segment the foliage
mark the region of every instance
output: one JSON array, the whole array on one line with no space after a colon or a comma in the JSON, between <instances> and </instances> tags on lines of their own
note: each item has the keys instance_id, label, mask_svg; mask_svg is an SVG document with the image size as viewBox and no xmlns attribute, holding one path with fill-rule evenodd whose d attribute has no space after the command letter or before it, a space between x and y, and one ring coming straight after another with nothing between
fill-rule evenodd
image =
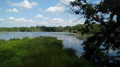
<instances>
[{"instance_id":1,"label":"foliage","mask_svg":"<svg viewBox=\"0 0 120 67\"><path fill-rule=\"evenodd\" d=\"M0 40L0 66L3 67L81 67L79 66L83 67L87 67L86 65L88 65L90 67L92 66L87 60L85 61L82 60L82 58L77 58L76 54L75 56L75 51L71 49L67 49L63 50L62 40L61 42L61 40L57 40L57 38L51 37L41 37L31 38L31 39L27 37L26 37L22 39L12 39L8 41L2 40ZM83 66L83 62L85 63L87 64ZM82 62L80 61L84 61Z\"/></svg>"},{"instance_id":2,"label":"foliage","mask_svg":"<svg viewBox=\"0 0 120 67\"><path fill-rule=\"evenodd\" d=\"M80 24L75 26L71 26L61 27L63 26L57 27L49 27L43 26L29 27L20 27L6 28L0 28L0 32L67 32L80 33L89 33L87 34L92 33L94 33L100 30L101 26L98 24L94 24L90 25L88 29L89 29L89 32L86 28L87 25ZM86 31L85 32L85 30L86 30Z\"/></svg>"},{"instance_id":3,"label":"foliage","mask_svg":"<svg viewBox=\"0 0 120 67\"><path fill-rule=\"evenodd\" d=\"M90 58L93 57L95 58L99 56L106 55L108 56L108 50L111 49L117 50L120 49L120 44L119 46L120 40L120 35L117 33L120 33L120 11L119 13L120 9L120 0L99 0L99 2L94 2L97 0L92 1L86 0L76 0L72 2L71 2L69 7L71 11L73 11L75 14L80 16L86 18L86 20L84 24L86 25L86 29L88 29L85 31L89 31L89 27L94 23L96 23L100 24L101 27L96 32L93 36L89 38L83 43L85 51L86 51L86 56ZM102 57L99 59L105 58L107 57ZM101 46L103 47L105 48L101 48Z\"/></svg>"}]
</instances>

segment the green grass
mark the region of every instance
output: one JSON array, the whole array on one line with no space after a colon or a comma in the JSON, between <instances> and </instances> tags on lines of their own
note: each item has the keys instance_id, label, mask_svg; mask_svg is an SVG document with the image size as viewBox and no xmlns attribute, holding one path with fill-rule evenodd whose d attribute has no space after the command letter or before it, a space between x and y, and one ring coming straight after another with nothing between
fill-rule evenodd
<instances>
[{"instance_id":1,"label":"green grass","mask_svg":"<svg viewBox=\"0 0 120 67\"><path fill-rule=\"evenodd\" d=\"M71 49L67 49L63 50L62 47L63 49L62 41L60 40L55 39L57 38L51 37L44 37L28 38L26 37L22 39L12 39L8 41L2 40L0 40L0 67L89 67L87 66L91 67L91 65L85 58L83 61L83 58L77 58L76 54L75 56L75 51L74 51Z\"/></svg>"}]
</instances>

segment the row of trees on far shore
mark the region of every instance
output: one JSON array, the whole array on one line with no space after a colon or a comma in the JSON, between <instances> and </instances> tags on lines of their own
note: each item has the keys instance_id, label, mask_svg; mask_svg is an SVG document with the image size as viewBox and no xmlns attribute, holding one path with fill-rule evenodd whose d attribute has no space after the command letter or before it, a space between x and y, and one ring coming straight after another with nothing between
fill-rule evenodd
<instances>
[{"instance_id":1,"label":"row of trees on far shore","mask_svg":"<svg viewBox=\"0 0 120 67\"><path fill-rule=\"evenodd\" d=\"M87 25L81 24L75 26L71 26L61 27L63 26L55 27L51 27L43 26L29 27L14 27L8 28L2 27L0 28L0 32L67 32L80 33L94 33L99 31L101 27L102 29L103 27L98 24L92 23L94 24L91 24L88 28Z\"/></svg>"}]
</instances>

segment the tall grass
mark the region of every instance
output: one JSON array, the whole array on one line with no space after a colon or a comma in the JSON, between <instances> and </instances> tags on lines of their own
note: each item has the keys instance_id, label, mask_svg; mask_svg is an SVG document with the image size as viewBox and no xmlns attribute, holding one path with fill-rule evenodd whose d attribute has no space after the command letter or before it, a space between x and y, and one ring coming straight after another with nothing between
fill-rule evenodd
<instances>
[{"instance_id":1,"label":"tall grass","mask_svg":"<svg viewBox=\"0 0 120 67\"><path fill-rule=\"evenodd\" d=\"M75 52L71 49L67 49L63 50L62 47L63 49L62 41L60 40L55 39L57 38L51 37L41 37L31 38L31 39L27 37L26 37L22 39L12 39L8 41L2 40L0 40L0 67L85 67L81 61L81 59L80 59L75 56ZM89 61L85 61L85 63L87 62Z\"/></svg>"}]
</instances>

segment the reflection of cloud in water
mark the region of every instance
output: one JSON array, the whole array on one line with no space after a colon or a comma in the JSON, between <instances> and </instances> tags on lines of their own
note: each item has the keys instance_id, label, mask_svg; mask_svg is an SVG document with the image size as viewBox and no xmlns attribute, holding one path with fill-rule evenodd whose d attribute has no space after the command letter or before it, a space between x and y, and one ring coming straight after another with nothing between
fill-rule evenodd
<instances>
[{"instance_id":1,"label":"reflection of cloud in water","mask_svg":"<svg viewBox=\"0 0 120 67\"><path fill-rule=\"evenodd\" d=\"M81 56L81 52L82 54L84 52L83 47L81 44L83 43L83 41L76 38L77 37L65 35L60 35L62 36L58 36L56 37L60 40L63 40L64 48L72 48L77 51L76 55Z\"/></svg>"},{"instance_id":2,"label":"reflection of cloud in water","mask_svg":"<svg viewBox=\"0 0 120 67\"><path fill-rule=\"evenodd\" d=\"M72 48L78 52L76 54L79 56L81 56L81 53L85 52L84 51L82 46L80 45L84 42L81 40L80 40L73 36L65 35L66 34L70 34L72 33L64 32L8 32L4 33L0 33L0 39L3 39L8 40L12 38L17 38L30 37L31 38L41 36L54 37L58 37L56 38L63 41L63 44L64 48Z\"/></svg>"}]
</instances>

